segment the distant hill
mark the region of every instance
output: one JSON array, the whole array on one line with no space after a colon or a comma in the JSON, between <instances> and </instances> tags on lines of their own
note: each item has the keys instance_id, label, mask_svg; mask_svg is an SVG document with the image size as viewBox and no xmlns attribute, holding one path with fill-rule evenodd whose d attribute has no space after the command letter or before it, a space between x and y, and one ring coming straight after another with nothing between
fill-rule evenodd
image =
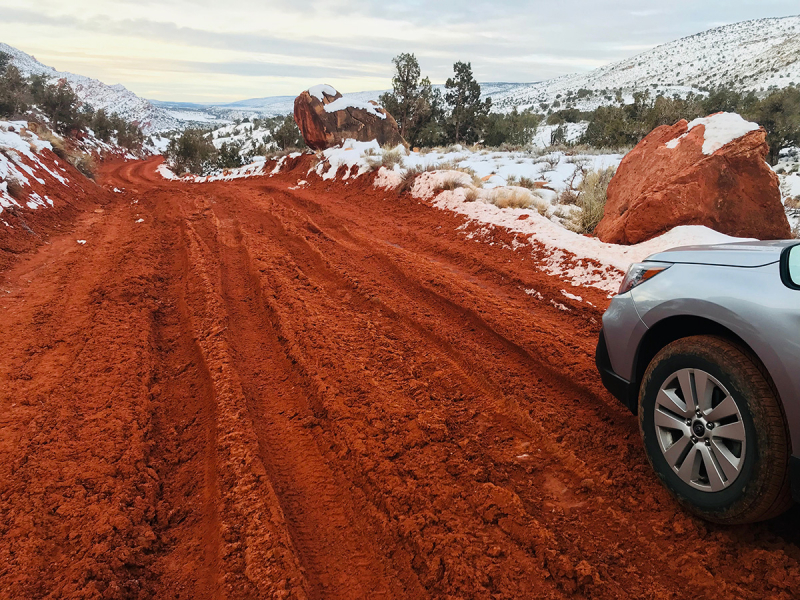
<instances>
[{"instance_id":1,"label":"distant hill","mask_svg":"<svg viewBox=\"0 0 800 600\"><path fill-rule=\"evenodd\" d=\"M51 80L65 79L74 89L80 99L96 110L103 109L110 113L115 112L127 120L137 122L146 134L182 127L182 123L166 111L155 106L149 101L138 96L121 85L107 85L95 79L67 72L58 71L51 67L44 65L28 54L6 44L0 42L0 50L12 56L12 63L25 75L45 75Z\"/></svg>"},{"instance_id":2,"label":"distant hill","mask_svg":"<svg viewBox=\"0 0 800 600\"><path fill-rule=\"evenodd\" d=\"M764 91L773 86L780 88L800 83L800 15L791 17L751 20L715 28L665 44L627 59L581 74L574 74L535 83L481 83L483 96L492 98L494 110L509 111L515 106L521 109L531 107L540 110L543 103L550 109L555 101L562 107L568 102L584 111L615 101L615 91L620 88L626 101L630 101L634 92L648 89L653 94L682 95L724 85L742 90ZM214 110L239 112L238 116L260 111L267 115L286 114L292 111L293 96L277 96L255 99L215 106ZM346 96L365 100L376 100L383 91L366 91Z\"/></svg>"},{"instance_id":3,"label":"distant hill","mask_svg":"<svg viewBox=\"0 0 800 600\"><path fill-rule=\"evenodd\" d=\"M773 86L780 88L800 83L800 16L746 21L712 29L662 45L633 57L596 69L588 73L568 75L534 84L517 86L491 94L494 106L507 110L514 106L522 108L543 103L551 105L555 100L577 95L580 90L590 90L593 94L576 101L577 108L588 109L606 103L613 90L622 89L626 96L649 88L653 93L680 94L721 86L727 86L743 90L763 91Z\"/></svg>"}]
</instances>

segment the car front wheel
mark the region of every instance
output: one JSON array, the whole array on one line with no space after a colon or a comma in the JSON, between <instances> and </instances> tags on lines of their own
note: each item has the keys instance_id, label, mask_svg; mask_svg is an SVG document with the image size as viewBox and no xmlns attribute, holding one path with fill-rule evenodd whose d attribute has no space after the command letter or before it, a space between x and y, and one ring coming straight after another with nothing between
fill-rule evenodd
<instances>
[{"instance_id":1,"label":"car front wheel","mask_svg":"<svg viewBox=\"0 0 800 600\"><path fill-rule=\"evenodd\" d=\"M781 513L791 505L788 476L789 443L785 420L776 394L757 364L744 350L722 338L714 336L693 336L673 342L660 351L647 367L640 390L639 403L640 427L648 459L661 480L681 504L702 518L721 523L744 523L768 519Z\"/></svg>"}]
</instances>

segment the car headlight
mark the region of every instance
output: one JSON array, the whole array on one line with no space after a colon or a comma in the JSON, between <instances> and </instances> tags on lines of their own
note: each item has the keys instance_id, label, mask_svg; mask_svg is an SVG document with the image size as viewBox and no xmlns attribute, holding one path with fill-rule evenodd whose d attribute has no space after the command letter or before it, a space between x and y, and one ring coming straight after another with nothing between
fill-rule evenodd
<instances>
[{"instance_id":1,"label":"car headlight","mask_svg":"<svg viewBox=\"0 0 800 600\"><path fill-rule=\"evenodd\" d=\"M635 287L648 280L669 268L671 264L667 263L647 262L632 264L629 268L625 277L620 287L618 294L623 294L629 291Z\"/></svg>"}]
</instances>

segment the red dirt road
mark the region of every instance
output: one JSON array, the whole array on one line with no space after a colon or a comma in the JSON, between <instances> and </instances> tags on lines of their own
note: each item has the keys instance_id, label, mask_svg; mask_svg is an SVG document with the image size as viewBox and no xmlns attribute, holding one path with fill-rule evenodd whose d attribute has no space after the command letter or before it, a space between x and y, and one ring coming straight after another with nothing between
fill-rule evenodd
<instances>
[{"instance_id":1,"label":"red dirt road","mask_svg":"<svg viewBox=\"0 0 800 600\"><path fill-rule=\"evenodd\" d=\"M58 235L0 275L0 598L362 599L683 598L791 598L800 595L800 518L796 509L774 522L735 528L709 525L685 515L659 486L643 456L635 420L603 390L593 365L594 344L606 298L589 288L576 292L598 308L564 297L565 283L543 273L530 253L514 252L499 231L492 243L465 239L461 219L407 196L372 189L370 177L292 190L308 165L278 176L205 184L163 181L152 162L107 164L100 183L126 190L75 220L72 231Z\"/></svg>"}]
</instances>

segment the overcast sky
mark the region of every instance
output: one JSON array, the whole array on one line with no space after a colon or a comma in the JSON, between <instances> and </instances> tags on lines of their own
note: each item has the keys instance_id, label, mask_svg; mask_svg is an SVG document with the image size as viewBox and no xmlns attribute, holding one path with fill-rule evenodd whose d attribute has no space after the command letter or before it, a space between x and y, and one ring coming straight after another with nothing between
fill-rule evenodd
<instances>
[{"instance_id":1,"label":"overcast sky","mask_svg":"<svg viewBox=\"0 0 800 600\"><path fill-rule=\"evenodd\" d=\"M24 51L55 68L94 77L110 84L121 83L140 95L151 99L209 102L278 95L294 95L313 84L327 82L344 93L389 88L392 71L391 58L401 52L415 52L423 70L436 84L446 80L456 60L471 62L478 81L531 82L573 72L586 71L670 41L720 25L756 18L787 16L800 13L798 0L674 0L670 1L584 0L513 1L493 0L375 2L368 0L195 0L0 0L0 40Z\"/></svg>"}]
</instances>

